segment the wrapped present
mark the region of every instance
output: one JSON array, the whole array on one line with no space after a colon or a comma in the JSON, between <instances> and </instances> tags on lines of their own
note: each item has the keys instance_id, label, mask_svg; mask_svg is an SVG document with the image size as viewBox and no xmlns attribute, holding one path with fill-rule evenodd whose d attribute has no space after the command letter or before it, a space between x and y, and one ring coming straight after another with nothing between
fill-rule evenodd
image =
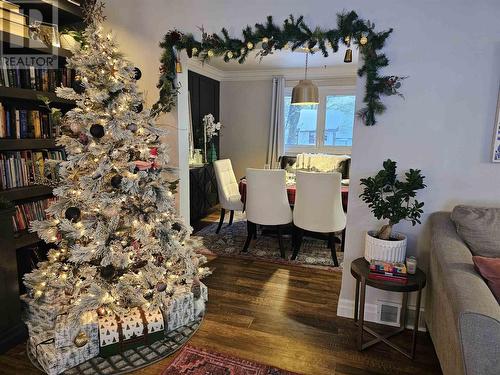
<instances>
[{"instance_id":1,"label":"wrapped present","mask_svg":"<svg viewBox=\"0 0 500 375\"><path fill-rule=\"evenodd\" d=\"M160 309L144 311L142 308L131 308L128 314L122 316L110 315L106 315L98 318L99 324L98 328L99 334L100 356L107 357L122 352L128 349L137 347L143 345L147 345L164 337L164 320Z\"/></svg>"},{"instance_id":2,"label":"wrapped present","mask_svg":"<svg viewBox=\"0 0 500 375\"><path fill-rule=\"evenodd\" d=\"M54 344L54 331L46 331L41 334L30 336L29 345L29 349L34 358L36 358L39 364L48 375L57 375L94 357L99 354L99 346L94 343L88 342L83 338L73 345L69 347L61 348L56 348Z\"/></svg>"},{"instance_id":3,"label":"wrapped present","mask_svg":"<svg viewBox=\"0 0 500 375\"><path fill-rule=\"evenodd\" d=\"M204 314L205 310L205 304L208 300L208 290L207 286L198 280L193 282L191 290L193 294L194 298L194 317L198 317Z\"/></svg>"},{"instance_id":4,"label":"wrapped present","mask_svg":"<svg viewBox=\"0 0 500 375\"><path fill-rule=\"evenodd\" d=\"M191 322L195 319L194 306L194 296L192 292L182 291L174 294L171 298L167 307L164 312L166 320L166 330L170 331L174 330Z\"/></svg>"},{"instance_id":5,"label":"wrapped present","mask_svg":"<svg viewBox=\"0 0 500 375\"><path fill-rule=\"evenodd\" d=\"M50 304L30 298L26 295L22 295L21 297L23 313L23 319L27 324L30 335L37 334L47 330L53 330L58 316L65 313L69 307L68 298L60 298L57 303Z\"/></svg>"},{"instance_id":6,"label":"wrapped present","mask_svg":"<svg viewBox=\"0 0 500 375\"><path fill-rule=\"evenodd\" d=\"M57 317L54 332L54 343L56 348L60 348L74 345L75 338L83 332L90 342L91 341L93 346L99 346L98 323L98 317L96 311L89 311L81 316L79 325L71 324L68 320L68 315L61 315Z\"/></svg>"}]
</instances>

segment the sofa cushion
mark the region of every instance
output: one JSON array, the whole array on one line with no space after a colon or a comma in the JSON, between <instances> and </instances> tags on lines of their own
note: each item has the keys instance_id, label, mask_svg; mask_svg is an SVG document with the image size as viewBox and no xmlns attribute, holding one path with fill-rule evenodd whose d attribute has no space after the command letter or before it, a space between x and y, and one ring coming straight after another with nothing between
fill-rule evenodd
<instances>
[{"instance_id":1,"label":"sofa cushion","mask_svg":"<svg viewBox=\"0 0 500 375\"><path fill-rule=\"evenodd\" d=\"M500 303L500 258L492 258L477 256L473 256L473 261L476 269L481 276L485 279L488 286L492 292L499 303Z\"/></svg>"},{"instance_id":2,"label":"sofa cushion","mask_svg":"<svg viewBox=\"0 0 500 375\"><path fill-rule=\"evenodd\" d=\"M473 255L494 258L500 257L500 208L483 208L460 205L454 208L451 214L451 219L455 224L458 233L462 240L467 244Z\"/></svg>"}]
</instances>

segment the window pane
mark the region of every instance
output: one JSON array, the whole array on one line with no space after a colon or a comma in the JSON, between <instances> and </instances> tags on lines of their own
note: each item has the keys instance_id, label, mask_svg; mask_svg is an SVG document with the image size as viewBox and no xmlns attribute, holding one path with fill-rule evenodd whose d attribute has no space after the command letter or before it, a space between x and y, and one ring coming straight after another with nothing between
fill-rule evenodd
<instances>
[{"instance_id":1,"label":"window pane","mask_svg":"<svg viewBox=\"0 0 500 375\"><path fill-rule=\"evenodd\" d=\"M330 146L352 146L352 139L355 109L355 96L326 96L326 112L325 125L324 144Z\"/></svg>"},{"instance_id":2,"label":"window pane","mask_svg":"<svg viewBox=\"0 0 500 375\"><path fill-rule=\"evenodd\" d=\"M317 110L317 105L309 105L303 106L291 105L291 96L285 96L284 114L285 128L285 147L289 146L316 145Z\"/></svg>"}]
</instances>

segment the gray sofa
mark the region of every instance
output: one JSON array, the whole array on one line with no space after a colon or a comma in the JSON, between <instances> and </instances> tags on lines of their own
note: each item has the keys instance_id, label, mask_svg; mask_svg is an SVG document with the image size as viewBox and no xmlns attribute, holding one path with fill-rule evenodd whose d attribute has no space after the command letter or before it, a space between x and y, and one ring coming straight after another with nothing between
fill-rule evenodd
<instances>
[{"instance_id":1,"label":"gray sofa","mask_svg":"<svg viewBox=\"0 0 500 375\"><path fill-rule=\"evenodd\" d=\"M475 271L470 250L458 235L454 223L450 220L450 212L438 212L431 216L431 243L425 313L427 325L443 371L445 375L500 375L500 306L481 276Z\"/></svg>"}]
</instances>

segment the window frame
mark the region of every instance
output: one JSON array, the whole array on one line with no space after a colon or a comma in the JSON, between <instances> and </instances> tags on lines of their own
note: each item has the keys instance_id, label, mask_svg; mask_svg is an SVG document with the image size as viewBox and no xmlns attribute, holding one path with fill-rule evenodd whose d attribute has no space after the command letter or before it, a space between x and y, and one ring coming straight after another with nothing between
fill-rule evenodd
<instances>
[{"instance_id":1,"label":"window frame","mask_svg":"<svg viewBox=\"0 0 500 375\"><path fill-rule=\"evenodd\" d=\"M283 123L281 124L283 137L283 146L285 155L294 156L300 153L316 153L339 154L345 154L350 155L352 150L352 146L332 146L324 145L324 138L326 122L326 96L355 96L357 101L355 86L319 86L319 99L316 128L316 145L287 146L285 142L285 116L283 116ZM284 97L293 95L292 94L293 87L285 87L284 93Z\"/></svg>"}]
</instances>

